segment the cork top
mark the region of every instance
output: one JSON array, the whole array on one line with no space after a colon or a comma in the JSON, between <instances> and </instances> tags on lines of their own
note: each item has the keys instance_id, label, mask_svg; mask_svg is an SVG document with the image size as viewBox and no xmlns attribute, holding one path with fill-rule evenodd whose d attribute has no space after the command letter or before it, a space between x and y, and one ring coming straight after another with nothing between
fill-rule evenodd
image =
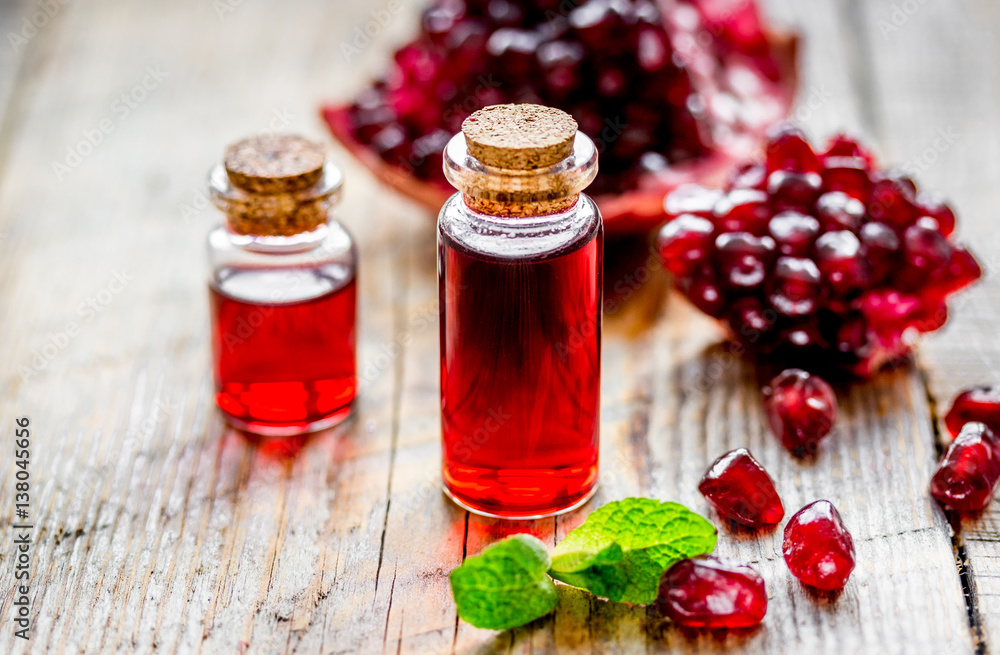
<instances>
[{"instance_id":1,"label":"cork top","mask_svg":"<svg viewBox=\"0 0 1000 655\"><path fill-rule=\"evenodd\" d=\"M249 137L226 148L223 162L231 183L235 186L246 191L262 194L290 193L312 186L322 178L325 159L325 149L323 145L295 135L273 134Z\"/></svg>"},{"instance_id":2,"label":"cork top","mask_svg":"<svg viewBox=\"0 0 1000 655\"><path fill-rule=\"evenodd\" d=\"M578 126L575 120L568 114L558 109L532 104L506 104L486 107L475 112L463 122L462 128L469 154L486 165L509 170L531 170L551 166L565 159L572 154Z\"/></svg>"}]
</instances>

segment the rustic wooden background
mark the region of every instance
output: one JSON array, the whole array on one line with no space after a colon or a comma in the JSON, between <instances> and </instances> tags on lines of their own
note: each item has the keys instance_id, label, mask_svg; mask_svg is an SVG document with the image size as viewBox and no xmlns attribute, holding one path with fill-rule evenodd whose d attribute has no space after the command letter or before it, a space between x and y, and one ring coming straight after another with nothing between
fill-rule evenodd
<instances>
[{"instance_id":1,"label":"rustic wooden background","mask_svg":"<svg viewBox=\"0 0 1000 655\"><path fill-rule=\"evenodd\" d=\"M796 463L764 432L753 374L717 344L718 330L669 293L656 263L638 262L632 276L650 280L606 320L601 491L588 507L633 494L676 500L708 512L694 485L708 462L729 448L748 445L776 478L789 512L819 497L839 506L857 544L858 568L838 597L810 594L790 576L780 556L780 530L755 538L722 529L717 552L756 566L767 580L771 608L761 629L704 634L679 630L643 608L612 604L563 586L556 614L516 630L495 634L457 621L445 576L464 556L511 532L528 531L554 545L585 513L519 525L486 520L458 510L439 491L436 288L432 221L426 213L381 188L337 149L348 176L342 216L361 244L361 399L350 423L281 449L257 447L224 427L210 400L203 237L218 216L204 202L204 174L230 140L275 127L327 139L316 112L321 101L346 96L382 67L391 48L408 36L421 2L408 0L358 57L347 63L340 46L385 3L239 0L178 0L168 3L0 1L0 426L8 438L0 469L0 652L90 653L453 653L520 652L945 653L1000 652L1000 505L955 536L925 490L940 449L937 420L956 390L973 382L1000 382L1000 232L994 229L1000 198L1000 7L992 0L769 0L765 4L775 23L799 27L806 37L799 119L814 136L845 127L871 140L883 158L912 166L922 183L951 197L960 212L960 233L976 248L986 271L985 281L955 304L948 328L924 340L915 365L841 392L843 418L815 464ZM14 417L31 416L34 523L32 640L13 638L11 521ZM103 122L111 132L77 161L67 151ZM25 21L48 4L55 14L35 33L25 32ZM78 335L62 338L70 321L79 324Z\"/></svg>"}]
</instances>

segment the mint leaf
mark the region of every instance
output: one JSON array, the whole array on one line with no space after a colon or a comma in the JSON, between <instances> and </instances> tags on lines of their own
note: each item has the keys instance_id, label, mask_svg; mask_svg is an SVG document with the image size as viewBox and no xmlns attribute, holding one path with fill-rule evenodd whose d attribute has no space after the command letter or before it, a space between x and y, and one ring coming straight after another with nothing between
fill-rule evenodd
<instances>
[{"instance_id":1,"label":"mint leaf","mask_svg":"<svg viewBox=\"0 0 1000 655\"><path fill-rule=\"evenodd\" d=\"M470 557L450 574L451 586L458 610L459 617L476 627L503 630L524 624L547 614L554 609L558 598L554 584L546 573L552 563L545 545L535 537L525 534L518 534L485 548L480 554Z\"/></svg>"},{"instance_id":2,"label":"mint leaf","mask_svg":"<svg viewBox=\"0 0 1000 655\"><path fill-rule=\"evenodd\" d=\"M643 498L629 498L607 504L590 514L585 522L569 533L553 552L549 574L556 579L614 601L648 604L656 599L661 574L679 560L712 552L716 543L716 530L708 521L679 504Z\"/></svg>"}]
</instances>

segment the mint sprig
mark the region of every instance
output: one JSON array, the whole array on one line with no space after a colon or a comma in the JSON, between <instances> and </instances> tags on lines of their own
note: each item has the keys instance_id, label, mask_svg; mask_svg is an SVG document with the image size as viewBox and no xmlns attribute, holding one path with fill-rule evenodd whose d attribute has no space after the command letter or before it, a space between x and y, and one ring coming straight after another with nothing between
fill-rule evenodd
<instances>
[{"instance_id":1,"label":"mint sprig","mask_svg":"<svg viewBox=\"0 0 1000 655\"><path fill-rule=\"evenodd\" d=\"M558 597L554 584L546 574L551 562L545 545L535 537L525 534L519 534L489 546L476 556L470 557L450 574L451 585L460 617L476 627L503 630L524 624L551 612L555 607Z\"/></svg>"},{"instance_id":2,"label":"mint sprig","mask_svg":"<svg viewBox=\"0 0 1000 655\"><path fill-rule=\"evenodd\" d=\"M715 528L708 521L679 504L643 498L629 498L607 504L590 514L584 523L570 533L554 550L549 574L556 579L614 601L644 604L652 603L656 599L658 584L663 572L680 560L711 552L715 546L717 537Z\"/></svg>"},{"instance_id":3,"label":"mint sprig","mask_svg":"<svg viewBox=\"0 0 1000 655\"><path fill-rule=\"evenodd\" d=\"M503 630L518 626L543 616L554 609L558 596L554 585L548 576L614 601L648 604L655 600L660 578L665 570L680 560L711 552L716 544L716 530L708 521L679 504L641 498L629 498L608 504L592 513L557 546L550 557L543 543L530 535L518 534L491 545L453 571L450 578L459 616L476 627Z\"/></svg>"}]
</instances>

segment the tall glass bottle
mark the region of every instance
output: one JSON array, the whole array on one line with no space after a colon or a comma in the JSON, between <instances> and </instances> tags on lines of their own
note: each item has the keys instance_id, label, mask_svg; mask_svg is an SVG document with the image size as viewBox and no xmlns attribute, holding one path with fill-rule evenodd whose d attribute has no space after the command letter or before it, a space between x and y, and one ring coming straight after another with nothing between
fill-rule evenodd
<instances>
[{"instance_id":1,"label":"tall glass bottle","mask_svg":"<svg viewBox=\"0 0 1000 655\"><path fill-rule=\"evenodd\" d=\"M585 502L596 488L599 449L603 228L597 205L581 192L597 173L597 149L567 113L535 105L500 105L477 111L445 148L445 174L458 191L441 209L438 226L443 474L445 490L459 505L480 514L511 518L533 518L565 512Z\"/></svg>"},{"instance_id":2,"label":"tall glass bottle","mask_svg":"<svg viewBox=\"0 0 1000 655\"><path fill-rule=\"evenodd\" d=\"M349 414L357 388L355 367L356 257L352 237L332 215L342 184L341 170L326 160L323 146L294 135L270 135L250 138L228 147L223 161L210 172L209 189L213 201L225 214L226 221L209 233L208 246L211 274L209 287L212 328L212 347L217 403L229 422L239 428L267 436L286 436L317 430L337 423Z\"/></svg>"}]
</instances>

